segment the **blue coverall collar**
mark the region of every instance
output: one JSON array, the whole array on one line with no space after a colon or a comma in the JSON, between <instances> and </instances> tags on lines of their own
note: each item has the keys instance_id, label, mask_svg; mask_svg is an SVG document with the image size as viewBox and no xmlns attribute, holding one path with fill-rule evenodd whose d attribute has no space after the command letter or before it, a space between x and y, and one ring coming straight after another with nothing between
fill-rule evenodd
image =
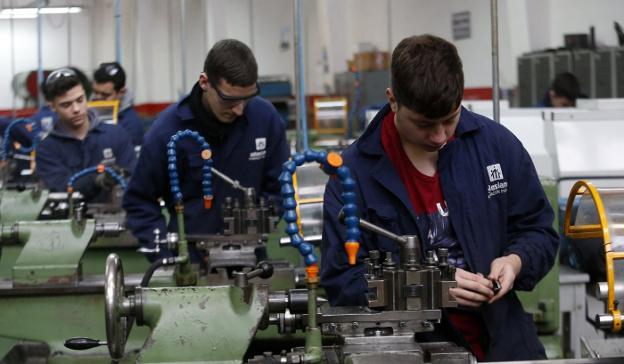
<instances>
[{"instance_id":1,"label":"blue coverall collar","mask_svg":"<svg viewBox=\"0 0 624 364\"><path fill-rule=\"evenodd\" d=\"M223 154L223 159L226 160L234 150L241 140L246 128L249 124L249 121L245 113L243 115L238 117L234 122L235 124L226 140L225 144L221 151ZM190 127L196 119L190 108L189 102L190 92L177 104L177 113L180 119L185 122L188 122ZM249 106L248 104L245 109L245 112ZM250 103L252 103L256 100L251 100Z\"/></svg>"},{"instance_id":2,"label":"blue coverall collar","mask_svg":"<svg viewBox=\"0 0 624 364\"><path fill-rule=\"evenodd\" d=\"M57 114L54 115L53 129L50 132L50 134L65 138L76 139L73 135L69 133L62 123L60 122ZM99 126L103 124L102 122L98 117L97 112L93 109L88 109L87 114L89 125L89 129L87 134L98 131Z\"/></svg>"},{"instance_id":3,"label":"blue coverall collar","mask_svg":"<svg viewBox=\"0 0 624 364\"><path fill-rule=\"evenodd\" d=\"M376 181L391 193L396 196L410 213L411 217L416 221L416 215L410 200L406 189L383 148L381 140L381 125L385 117L390 111L390 105L386 104L378 113L369 125L362 136L356 141L356 146L361 153L379 158L371 170L371 174ZM484 125L482 121L475 117L473 113L462 107L460 119L455 134L457 138L461 138L464 134L478 130ZM450 143L440 152L440 157L438 163L438 168L440 171L450 166L450 157L455 146Z\"/></svg>"}]
</instances>

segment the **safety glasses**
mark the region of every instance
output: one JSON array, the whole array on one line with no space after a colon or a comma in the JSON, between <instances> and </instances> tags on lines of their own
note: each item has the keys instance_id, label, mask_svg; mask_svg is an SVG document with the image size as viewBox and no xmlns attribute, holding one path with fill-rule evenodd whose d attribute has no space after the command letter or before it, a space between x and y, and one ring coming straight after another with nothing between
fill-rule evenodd
<instances>
[{"instance_id":1,"label":"safety glasses","mask_svg":"<svg viewBox=\"0 0 624 364\"><path fill-rule=\"evenodd\" d=\"M77 77L76 73L72 70L68 68L63 68L56 70L49 74L46 80L46 86L49 86L48 87L52 85L59 80L65 77Z\"/></svg>"},{"instance_id":2,"label":"safety glasses","mask_svg":"<svg viewBox=\"0 0 624 364\"><path fill-rule=\"evenodd\" d=\"M233 106L238 104L249 100L254 97L258 96L260 93L260 86L256 81L256 90L253 94L242 96L236 96L226 95L222 93L217 86L211 83L211 85L218 95L223 102L225 104Z\"/></svg>"}]
</instances>

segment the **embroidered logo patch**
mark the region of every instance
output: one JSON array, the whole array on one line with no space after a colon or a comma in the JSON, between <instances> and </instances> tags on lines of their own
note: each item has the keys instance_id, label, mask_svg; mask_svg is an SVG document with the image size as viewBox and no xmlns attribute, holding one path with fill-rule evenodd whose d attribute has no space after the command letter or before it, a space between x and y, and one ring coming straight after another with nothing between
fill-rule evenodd
<instances>
[{"instance_id":1,"label":"embroidered logo patch","mask_svg":"<svg viewBox=\"0 0 624 364\"><path fill-rule=\"evenodd\" d=\"M256 147L256 151L261 151L266 149L266 138L256 138L255 141Z\"/></svg>"},{"instance_id":2,"label":"embroidered logo patch","mask_svg":"<svg viewBox=\"0 0 624 364\"><path fill-rule=\"evenodd\" d=\"M496 163L498 164L493 164L486 167L487 169L488 175L490 182L501 180L504 178L500 164Z\"/></svg>"},{"instance_id":3,"label":"embroidered logo patch","mask_svg":"<svg viewBox=\"0 0 624 364\"><path fill-rule=\"evenodd\" d=\"M104 159L109 159L113 158L113 153L112 148L106 148L102 150L103 156Z\"/></svg>"},{"instance_id":4,"label":"embroidered logo patch","mask_svg":"<svg viewBox=\"0 0 624 364\"><path fill-rule=\"evenodd\" d=\"M507 192L508 182L504 181L504 177L500 163L489 165L486 168L488 176L490 182L487 188L488 198L489 199L494 196L502 194Z\"/></svg>"}]
</instances>

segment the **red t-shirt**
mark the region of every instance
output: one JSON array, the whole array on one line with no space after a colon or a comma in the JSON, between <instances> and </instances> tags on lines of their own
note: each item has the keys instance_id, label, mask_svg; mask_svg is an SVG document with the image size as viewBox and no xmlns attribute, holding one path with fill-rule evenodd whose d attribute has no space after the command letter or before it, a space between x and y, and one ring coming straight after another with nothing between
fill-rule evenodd
<instances>
[{"instance_id":1,"label":"red t-shirt","mask_svg":"<svg viewBox=\"0 0 624 364\"><path fill-rule=\"evenodd\" d=\"M443 247L449 249L449 263L461 268L467 268L463 253L448 219L448 210L442 192L438 171L432 176L428 176L420 172L410 161L402 146L398 132L394 123L394 113L390 112L383 120L381 139L384 150L398 173L406 189L416 215L417 223L423 246L425 251ZM466 311L448 310L448 316L454 328L459 331L470 346L471 350L478 360L483 360L485 356L485 344L481 341L487 336L483 320L479 313Z\"/></svg>"}]
</instances>

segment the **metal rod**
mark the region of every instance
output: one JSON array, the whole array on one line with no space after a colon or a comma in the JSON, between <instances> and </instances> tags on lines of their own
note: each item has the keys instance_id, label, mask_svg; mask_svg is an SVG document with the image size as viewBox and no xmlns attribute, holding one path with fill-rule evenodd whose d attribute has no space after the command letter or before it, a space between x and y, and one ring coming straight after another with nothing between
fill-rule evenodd
<instances>
[{"instance_id":1,"label":"metal rod","mask_svg":"<svg viewBox=\"0 0 624 364\"><path fill-rule=\"evenodd\" d=\"M174 55L173 48L174 50L173 31L173 5L172 7L173 2L167 0L167 32L168 48L169 52L167 52L169 56L169 75L171 98L175 99L179 97L178 92L176 92L176 86L174 74L175 69L174 66ZM182 90L183 93L188 91L186 90Z\"/></svg>"},{"instance_id":2,"label":"metal rod","mask_svg":"<svg viewBox=\"0 0 624 364\"><path fill-rule=\"evenodd\" d=\"M131 17L137 21L131 22L132 29L130 33L133 36L127 38L132 40L131 46L132 72L132 83L133 87L138 88L138 75L137 58L138 48L137 44L139 43L140 33L136 29L140 27L139 20L139 5L138 1L134 1L132 6L132 10ZM167 28L169 34L170 29L169 24ZM171 72L169 74L171 78L174 73ZM170 50L172 49L168 48ZM173 90L173 88L170 89Z\"/></svg>"},{"instance_id":3,"label":"metal rod","mask_svg":"<svg viewBox=\"0 0 624 364\"><path fill-rule=\"evenodd\" d=\"M227 176L221 172L214 168L211 168L211 171L217 176L232 186L233 188L242 190L242 191L246 192L250 189L249 188L241 186L240 182L238 180L234 180Z\"/></svg>"},{"instance_id":4,"label":"metal rod","mask_svg":"<svg viewBox=\"0 0 624 364\"><path fill-rule=\"evenodd\" d=\"M68 10L67 15L67 44L68 42L67 51L67 65L71 65L72 63L72 55L71 57L72 49L72 41L71 20L71 14ZM71 5L71 1L69 0L65 3L67 4L67 8L70 9Z\"/></svg>"},{"instance_id":5,"label":"metal rod","mask_svg":"<svg viewBox=\"0 0 624 364\"><path fill-rule=\"evenodd\" d=\"M181 0L181 6L180 10L181 14L180 21L180 29L181 63L182 85L183 92L186 92L187 88L186 75L187 75L186 56L187 51L186 42L186 0Z\"/></svg>"},{"instance_id":6,"label":"metal rod","mask_svg":"<svg viewBox=\"0 0 624 364\"><path fill-rule=\"evenodd\" d=\"M406 237L400 236L382 228L367 221L363 219L359 219L359 226L362 228L377 234L388 238L402 245L406 245L408 241ZM341 223L344 223L344 219L345 215L343 209L339 213L338 218Z\"/></svg>"},{"instance_id":7,"label":"metal rod","mask_svg":"<svg viewBox=\"0 0 624 364\"><path fill-rule=\"evenodd\" d=\"M392 0L387 0L387 33L388 39L387 37L388 45L388 51L391 52L392 48L392 22L393 24L392 17Z\"/></svg>"},{"instance_id":8,"label":"metal rod","mask_svg":"<svg viewBox=\"0 0 624 364\"><path fill-rule=\"evenodd\" d=\"M11 49L11 74L14 79L16 71L15 68L15 48L14 19L11 15L10 22L10 27ZM12 101L12 113L11 115L12 119L16 119L16 104L17 94L14 89ZM11 9L14 9L14 0L10 0L10 5Z\"/></svg>"},{"instance_id":9,"label":"metal rod","mask_svg":"<svg viewBox=\"0 0 624 364\"><path fill-rule=\"evenodd\" d=\"M208 15L207 2L202 0L201 5L202 19L202 23L204 24L203 28L202 37L203 50L202 55L204 55L205 56L208 52L208 26L207 26L209 22Z\"/></svg>"},{"instance_id":10,"label":"metal rod","mask_svg":"<svg viewBox=\"0 0 624 364\"><path fill-rule=\"evenodd\" d=\"M255 51L255 47L254 26L254 11L253 0L249 0L249 19L250 39L250 48L254 51Z\"/></svg>"},{"instance_id":11,"label":"metal rod","mask_svg":"<svg viewBox=\"0 0 624 364\"><path fill-rule=\"evenodd\" d=\"M302 31L301 20L301 0L294 0L294 24L295 58L296 70L295 74L297 90L296 98L297 102L296 115L297 113L297 133L298 139L297 147L298 151L307 150L308 148L307 121L307 115L305 97L305 84L304 79L305 75L304 68L302 39L301 35Z\"/></svg>"},{"instance_id":12,"label":"metal rod","mask_svg":"<svg viewBox=\"0 0 624 364\"><path fill-rule=\"evenodd\" d=\"M37 88L38 92L37 96L39 108L43 107L45 101L43 95L41 87L44 81L44 77L42 55L42 16L40 12L44 4L44 0L37 0L37 22L36 20L37 27L37 62L38 66L37 75Z\"/></svg>"},{"instance_id":13,"label":"metal rod","mask_svg":"<svg viewBox=\"0 0 624 364\"><path fill-rule=\"evenodd\" d=\"M372 232L386 237L402 245L407 243L406 239L401 236L395 234L391 232L360 218L359 222L359 226Z\"/></svg>"},{"instance_id":14,"label":"metal rod","mask_svg":"<svg viewBox=\"0 0 624 364\"><path fill-rule=\"evenodd\" d=\"M493 120L500 123L500 113L499 102L500 98L499 91L499 66L498 51L499 47L498 40L498 15L497 0L491 0L491 19L492 61L493 107Z\"/></svg>"},{"instance_id":15,"label":"metal rod","mask_svg":"<svg viewBox=\"0 0 624 364\"><path fill-rule=\"evenodd\" d=\"M122 54L121 43L121 13L120 6L121 0L115 0L115 52L116 62L121 63Z\"/></svg>"}]
</instances>

